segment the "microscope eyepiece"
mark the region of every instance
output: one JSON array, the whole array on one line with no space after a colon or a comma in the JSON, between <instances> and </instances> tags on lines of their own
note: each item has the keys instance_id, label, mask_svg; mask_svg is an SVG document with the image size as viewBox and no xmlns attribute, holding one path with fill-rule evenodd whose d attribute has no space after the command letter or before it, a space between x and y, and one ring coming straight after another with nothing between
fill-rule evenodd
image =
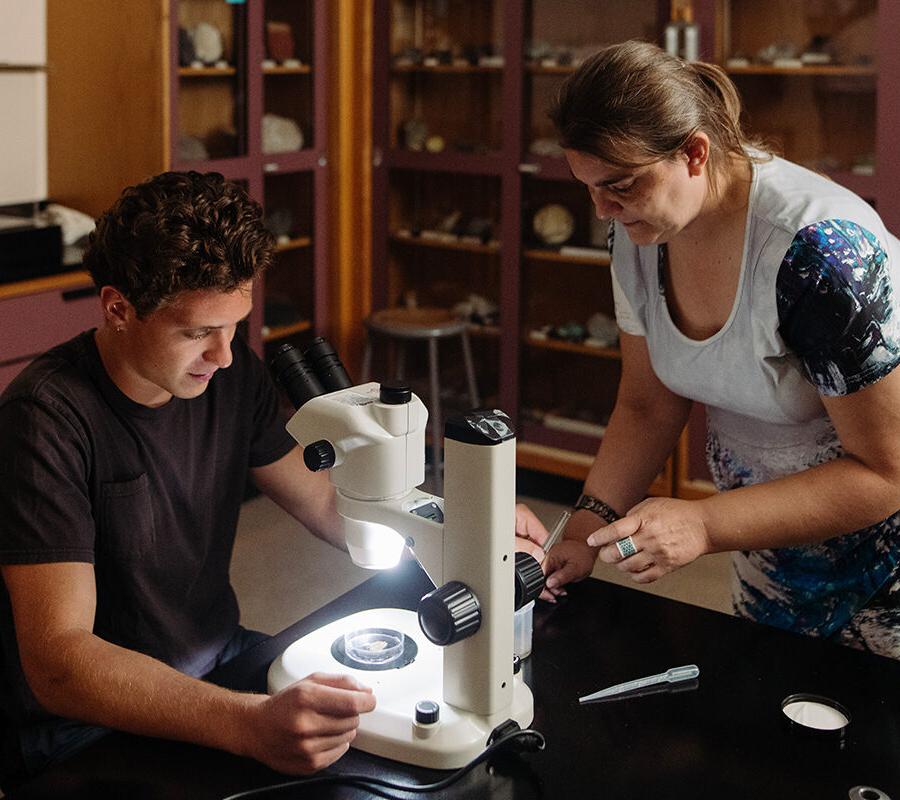
<instances>
[{"instance_id":1,"label":"microscope eyepiece","mask_svg":"<svg viewBox=\"0 0 900 800\"><path fill-rule=\"evenodd\" d=\"M330 392L351 387L352 383L341 361L332 345L325 338L318 337L304 350L304 358L315 372L326 392Z\"/></svg>"},{"instance_id":2,"label":"microscope eyepiece","mask_svg":"<svg viewBox=\"0 0 900 800\"><path fill-rule=\"evenodd\" d=\"M326 391L315 372L304 358L299 349L287 343L280 346L271 360L270 365L274 375L279 384L284 388L292 404L298 409L308 401L322 394Z\"/></svg>"}]
</instances>

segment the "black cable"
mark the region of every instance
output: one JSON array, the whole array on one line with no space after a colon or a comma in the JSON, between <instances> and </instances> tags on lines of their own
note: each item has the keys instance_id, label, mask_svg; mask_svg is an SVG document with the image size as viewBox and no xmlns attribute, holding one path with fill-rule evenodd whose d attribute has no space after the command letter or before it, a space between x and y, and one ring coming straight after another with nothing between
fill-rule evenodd
<instances>
[{"instance_id":1,"label":"black cable","mask_svg":"<svg viewBox=\"0 0 900 800\"><path fill-rule=\"evenodd\" d=\"M522 751L539 751L545 748L545 739L539 731L529 728L517 730L501 738L487 747L475 758L442 780L426 784L405 784L356 773L351 773L315 776L248 790L227 796L222 800L241 800L259 797L289 789L317 785L338 785L343 784L373 791L385 797L396 797L386 792L395 791L410 793L429 793L439 791L453 784L479 764L501 749L509 749L511 743L519 740Z\"/></svg>"}]
</instances>

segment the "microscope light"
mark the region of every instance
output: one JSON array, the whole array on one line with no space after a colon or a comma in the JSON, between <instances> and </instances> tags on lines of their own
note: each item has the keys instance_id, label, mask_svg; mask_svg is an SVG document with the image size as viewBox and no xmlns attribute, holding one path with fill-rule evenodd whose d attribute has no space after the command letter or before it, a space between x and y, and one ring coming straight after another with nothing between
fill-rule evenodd
<instances>
[{"instance_id":1,"label":"microscope light","mask_svg":"<svg viewBox=\"0 0 900 800\"><path fill-rule=\"evenodd\" d=\"M378 570L391 569L399 563L406 543L404 538L394 529L384 524L344 517L344 525L345 539L351 559L356 565L366 569Z\"/></svg>"}]
</instances>

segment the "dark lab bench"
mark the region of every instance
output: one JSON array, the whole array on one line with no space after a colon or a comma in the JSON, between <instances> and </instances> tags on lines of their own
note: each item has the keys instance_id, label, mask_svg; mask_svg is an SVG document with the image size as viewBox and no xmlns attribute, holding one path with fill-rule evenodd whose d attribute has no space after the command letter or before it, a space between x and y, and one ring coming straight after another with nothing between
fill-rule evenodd
<instances>
[{"instance_id":1,"label":"dark lab bench","mask_svg":"<svg viewBox=\"0 0 900 800\"><path fill-rule=\"evenodd\" d=\"M452 788L428 798L602 798L612 800L696 800L700 798L763 800L845 800L852 786L873 786L900 800L900 663L596 580L573 585L566 601L555 606L540 604L535 613L534 652L525 664L525 676L535 695L535 727L546 736L546 751L502 758L489 766L481 765ZM254 761L201 747L114 733L14 793L11 798L103 798L203 800L287 780ZM295 639L345 614L371 607L392 606L412 608L431 584L413 563L378 575L225 666L215 675L216 681L232 688L264 690L268 665ZM853 715L843 742L804 736L789 727L780 711L782 698L801 691L838 699ZM604 686L689 663L699 664L701 675L696 688L580 707L576 698ZM432 781L445 775L351 751L327 772L355 772L409 782ZM358 788L310 786L270 796L281 798L359 798L375 796Z\"/></svg>"}]
</instances>

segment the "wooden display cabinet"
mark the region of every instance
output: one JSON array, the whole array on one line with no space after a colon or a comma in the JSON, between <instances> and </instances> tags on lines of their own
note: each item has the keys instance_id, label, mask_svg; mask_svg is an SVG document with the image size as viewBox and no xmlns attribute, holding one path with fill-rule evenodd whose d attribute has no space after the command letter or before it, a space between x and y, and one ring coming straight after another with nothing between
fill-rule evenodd
<instances>
[{"instance_id":1,"label":"wooden display cabinet","mask_svg":"<svg viewBox=\"0 0 900 800\"><path fill-rule=\"evenodd\" d=\"M422 153L462 153L485 154L501 150L503 133L501 96L503 71L501 2L472 3L467 0L392 0L390 12L390 143L392 148Z\"/></svg>"},{"instance_id":2,"label":"wooden display cabinet","mask_svg":"<svg viewBox=\"0 0 900 800\"><path fill-rule=\"evenodd\" d=\"M178 79L177 92L177 133L175 159L183 161L196 160L206 161L246 155L248 150L247 133L247 49L246 45L247 15L245 6L224 4L216 0L180 0L177 5L177 33L191 31L200 25L213 25L221 37L221 56L212 63L196 58L184 64L179 49L175 53Z\"/></svg>"},{"instance_id":3,"label":"wooden display cabinet","mask_svg":"<svg viewBox=\"0 0 900 800\"><path fill-rule=\"evenodd\" d=\"M832 176L871 200L876 198L874 180L877 120L877 49L878 3L874 0L855 0L849 3L801 2L790 3L749 0L732 0L722 5L721 44L716 57L735 82L742 96L748 129L770 141L786 158Z\"/></svg>"},{"instance_id":4,"label":"wooden display cabinet","mask_svg":"<svg viewBox=\"0 0 900 800\"><path fill-rule=\"evenodd\" d=\"M166 170L216 171L242 184L263 205L268 219L278 208L290 210L293 229L281 240L273 272L259 281L247 333L251 345L262 355L264 343L299 334L328 333L329 196L328 136L330 3L326 0L248 0L244 3L228 3L223 0L152 0L124 3L119 0L48 0L49 194L56 201L96 216L112 204L124 187ZM213 64L179 64L179 28L191 29L202 22L213 24L221 34L222 58ZM303 134L299 147L272 153L262 132L266 113L294 122ZM267 37L268 23L275 22L293 39L293 54L285 52L283 36L272 54ZM279 297L283 303L271 316Z\"/></svg>"},{"instance_id":5,"label":"wooden display cabinet","mask_svg":"<svg viewBox=\"0 0 900 800\"><path fill-rule=\"evenodd\" d=\"M497 404L517 421L519 465L584 479L618 386L619 358L617 347L530 337L531 330L576 319L583 323L598 310L613 315L604 226L595 225L587 192L575 183L562 156L545 145L552 134L545 110L562 76L573 71L572 61L606 43L632 37L654 36L669 8L656 0L587 4L583 2L438 0L376 0L374 7L373 120L373 308L401 305L411 293L419 304L433 303L448 307L476 291L499 305L499 325L482 327L474 349L480 365L491 364L488 377L496 388ZM487 242L425 241L419 229L444 221L455 208L468 217L486 214L496 219L496 231ZM564 205L571 213L574 227L565 244L582 250L565 252L533 235L533 214L546 205ZM465 45L490 43L491 58L465 61ZM653 490L671 493L671 468ZM419 146L432 132L441 136L443 147ZM410 119L422 120L423 127L408 126ZM482 393L491 396L491 386L481 386Z\"/></svg>"},{"instance_id":6,"label":"wooden display cabinet","mask_svg":"<svg viewBox=\"0 0 900 800\"><path fill-rule=\"evenodd\" d=\"M668 5L651 0L639 2L612 1L588 6L577 0L533 0L523 6L522 30L524 54L522 90L521 160L522 246L518 268L520 324L518 395L519 464L580 479L585 477L615 402L621 372L620 355L616 340L554 338L573 331L573 323L585 330L589 319L597 313L614 320L606 225L598 221L585 187L574 181L559 148L547 112L562 80L585 58L604 45L633 38L656 40L667 18ZM563 206L572 221L542 236L534 217L549 205ZM674 468L671 462L650 489L655 494L671 494Z\"/></svg>"},{"instance_id":7,"label":"wooden display cabinet","mask_svg":"<svg viewBox=\"0 0 900 800\"><path fill-rule=\"evenodd\" d=\"M312 207L313 191L312 175L305 172L269 174L265 179L265 202L267 225L276 234L277 250L275 261L266 274L264 287L263 334L267 355L286 339L295 343L309 337L313 328L315 272L315 243L311 217L308 211Z\"/></svg>"}]
</instances>

